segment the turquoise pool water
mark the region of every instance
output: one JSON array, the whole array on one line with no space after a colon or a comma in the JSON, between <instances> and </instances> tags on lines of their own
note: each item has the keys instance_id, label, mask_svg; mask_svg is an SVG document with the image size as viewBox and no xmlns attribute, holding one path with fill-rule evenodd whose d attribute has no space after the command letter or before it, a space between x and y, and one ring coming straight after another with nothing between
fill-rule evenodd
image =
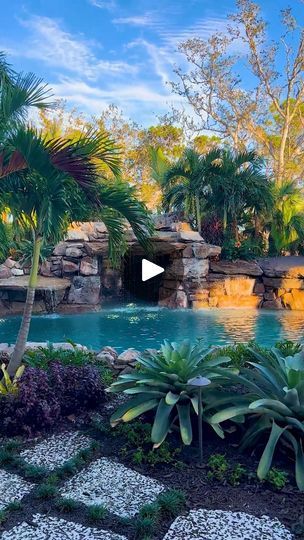
<instances>
[{"instance_id":1,"label":"turquoise pool water","mask_svg":"<svg viewBox=\"0 0 304 540\"><path fill-rule=\"evenodd\" d=\"M180 341L188 337L193 341L197 338L202 338L206 346L248 341L254 339L260 343L269 346L281 339L304 341L304 312L249 310L202 310L198 311L184 310L171 310L148 307L138 307L131 305L126 307L105 309L99 312L75 315L46 315L33 317L29 339L33 341L50 341L57 342L69 339L95 349L109 344L121 351L129 347L133 347L140 350L157 347L166 338L172 341ZM21 317L9 317L0 319L0 342L13 343L16 337Z\"/></svg>"}]
</instances>

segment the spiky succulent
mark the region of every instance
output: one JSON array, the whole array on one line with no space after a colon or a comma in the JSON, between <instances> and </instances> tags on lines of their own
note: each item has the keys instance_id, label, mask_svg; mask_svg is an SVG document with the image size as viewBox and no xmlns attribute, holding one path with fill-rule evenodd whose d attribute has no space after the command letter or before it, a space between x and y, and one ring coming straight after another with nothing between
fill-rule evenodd
<instances>
[{"instance_id":1,"label":"spiky succulent","mask_svg":"<svg viewBox=\"0 0 304 540\"><path fill-rule=\"evenodd\" d=\"M110 392L123 392L133 398L121 405L111 418L111 425L114 426L120 422L128 422L148 411L155 410L155 415L151 434L151 438L155 447L159 446L166 438L173 425L178 425L183 443L189 445L192 441L192 431L191 414L198 414L198 388L191 385L191 379L199 375L206 377L211 381L203 390L203 394L212 390L216 386L229 380L230 371L237 372L231 368L222 368L221 365L229 362L229 358L214 356L211 349L207 351L199 344L193 347L188 341L178 344L165 341L159 353L144 355L138 360L140 369L130 374L121 375L118 379L110 388ZM212 426L221 436L221 431L217 425Z\"/></svg>"},{"instance_id":2,"label":"spiky succulent","mask_svg":"<svg viewBox=\"0 0 304 540\"><path fill-rule=\"evenodd\" d=\"M232 396L218 404L214 401L211 407L220 409L208 419L217 425L227 420L249 415L250 423L241 443L242 448L254 447L268 435L268 440L261 457L256 475L262 480L265 479L271 467L274 454L278 444L293 451L295 456L295 475L299 490L304 491L304 455L303 451L304 437L304 352L300 352L292 356L285 357L278 349L272 349L272 354L266 357L254 350L250 350L258 362L249 362L252 368L245 368L239 376L232 375L232 381L241 384L247 388L248 393L233 400Z\"/></svg>"}]
</instances>

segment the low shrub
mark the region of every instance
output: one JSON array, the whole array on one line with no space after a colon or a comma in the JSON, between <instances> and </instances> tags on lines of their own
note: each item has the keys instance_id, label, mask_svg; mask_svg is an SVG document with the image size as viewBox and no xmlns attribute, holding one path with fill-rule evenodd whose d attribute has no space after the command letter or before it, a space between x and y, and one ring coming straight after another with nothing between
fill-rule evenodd
<instances>
[{"instance_id":1,"label":"low shrub","mask_svg":"<svg viewBox=\"0 0 304 540\"><path fill-rule=\"evenodd\" d=\"M78 367L74 366L66 366L54 361L49 366L48 370L36 367L27 367L24 372L19 382L19 390L17 395L8 395L0 398L0 415L2 419L0 430L8 434L28 433L39 430L49 428L55 425L61 416L93 408L104 399L104 388L100 378L98 369L91 365Z\"/></svg>"}]
</instances>

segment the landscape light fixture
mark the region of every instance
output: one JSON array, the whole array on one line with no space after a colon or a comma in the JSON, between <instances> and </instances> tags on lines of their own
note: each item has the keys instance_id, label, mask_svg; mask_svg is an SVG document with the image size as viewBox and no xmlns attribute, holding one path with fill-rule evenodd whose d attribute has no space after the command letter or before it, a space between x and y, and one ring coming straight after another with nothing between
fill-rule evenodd
<instances>
[{"instance_id":1,"label":"landscape light fixture","mask_svg":"<svg viewBox=\"0 0 304 540\"><path fill-rule=\"evenodd\" d=\"M207 378L200 375L189 380L187 384L190 386L197 388L198 392L198 424L199 446L199 456L201 465L203 461L203 428L202 424L203 420L202 421L203 416L202 407L202 389L207 386L211 384L211 381Z\"/></svg>"}]
</instances>

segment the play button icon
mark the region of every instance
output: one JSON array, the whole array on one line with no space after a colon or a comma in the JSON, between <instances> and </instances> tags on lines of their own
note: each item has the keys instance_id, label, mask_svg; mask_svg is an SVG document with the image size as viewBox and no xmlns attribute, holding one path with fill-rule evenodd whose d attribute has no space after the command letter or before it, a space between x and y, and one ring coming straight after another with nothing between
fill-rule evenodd
<instances>
[{"instance_id":1,"label":"play button icon","mask_svg":"<svg viewBox=\"0 0 304 540\"><path fill-rule=\"evenodd\" d=\"M164 272L164 268L146 259L142 259L142 280L143 282L148 280Z\"/></svg>"}]
</instances>

